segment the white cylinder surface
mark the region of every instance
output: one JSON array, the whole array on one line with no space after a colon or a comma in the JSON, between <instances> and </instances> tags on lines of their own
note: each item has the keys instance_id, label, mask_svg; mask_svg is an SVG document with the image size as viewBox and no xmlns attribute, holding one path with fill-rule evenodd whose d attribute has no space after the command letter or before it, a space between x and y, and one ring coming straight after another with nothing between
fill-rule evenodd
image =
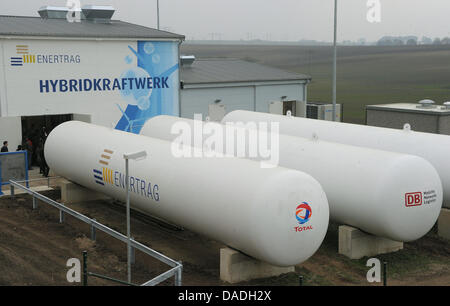
<instances>
[{"instance_id":1,"label":"white cylinder surface","mask_svg":"<svg viewBox=\"0 0 450 306\"><path fill-rule=\"evenodd\" d=\"M48 136L45 146L45 157L50 167L58 174L86 187L124 201L126 196L124 154L145 150L148 154L145 160L129 160L131 206L145 213L156 216L217 240L250 256L278 266L289 266L303 262L315 253L323 241L328 227L329 211L326 195L318 182L309 175L299 171L284 168L262 169L257 162L236 158L178 158L173 156L169 142L75 121L70 121L57 126Z\"/></svg>"},{"instance_id":2,"label":"white cylinder surface","mask_svg":"<svg viewBox=\"0 0 450 306\"><path fill-rule=\"evenodd\" d=\"M369 233L398 241L412 241L424 236L434 225L439 215L442 203L442 188L440 178L433 166L423 158L411 155L390 152L284 135L279 135L279 166L304 171L317 179L326 192L330 208L330 219L340 223L355 226ZM195 129L206 131L223 131L223 149L226 150L227 130L221 124L167 116L159 116L149 119L142 129L140 134L173 142L179 135L174 133L183 125L174 125L181 123L190 128L191 141L194 142ZM234 139L236 144L237 135L245 135L246 143L245 153L249 154L248 146L249 130L238 127L234 127ZM261 157L245 156L260 161ZM415 202L420 194L421 203ZM200 141L194 145L203 146ZM247 132L242 134L242 129Z\"/></svg>"},{"instance_id":3,"label":"white cylinder surface","mask_svg":"<svg viewBox=\"0 0 450 306\"><path fill-rule=\"evenodd\" d=\"M339 143L394 152L416 155L428 160L435 168L439 174L443 185L443 206L450 209L450 163L447 159L450 155L450 136L430 133L416 132L408 129L402 130L336 122L296 117L292 117L263 113L237 110L230 112L223 118L222 123L229 122L279 122L280 133L294 136L310 138L313 133L317 135L319 139Z\"/></svg>"}]
</instances>

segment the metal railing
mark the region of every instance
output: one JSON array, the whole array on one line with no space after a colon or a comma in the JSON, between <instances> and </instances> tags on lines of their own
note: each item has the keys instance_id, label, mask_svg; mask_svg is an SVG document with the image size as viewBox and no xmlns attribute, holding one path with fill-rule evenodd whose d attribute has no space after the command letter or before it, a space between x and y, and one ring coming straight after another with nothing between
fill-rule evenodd
<instances>
[{"instance_id":1,"label":"metal railing","mask_svg":"<svg viewBox=\"0 0 450 306\"><path fill-rule=\"evenodd\" d=\"M33 197L33 209L37 209L37 204L36 200L39 200L48 204L58 209L60 213L59 223L64 223L64 214L67 214L91 226L91 239L95 240L96 235L95 231L97 229L125 243L128 243L128 237L100 223L94 219L92 219L74 210L67 207L63 204L55 201L29 188L20 184L20 182L10 180L11 196L14 199L14 188L22 189ZM140 285L143 286L154 286L174 276L175 286L182 286L182 272L183 266L181 262L178 262L130 238L130 243L133 249L136 249L172 267L173 268L156 277ZM50 178L45 178L49 182ZM20 181L24 182L28 183L28 181Z\"/></svg>"}]
</instances>

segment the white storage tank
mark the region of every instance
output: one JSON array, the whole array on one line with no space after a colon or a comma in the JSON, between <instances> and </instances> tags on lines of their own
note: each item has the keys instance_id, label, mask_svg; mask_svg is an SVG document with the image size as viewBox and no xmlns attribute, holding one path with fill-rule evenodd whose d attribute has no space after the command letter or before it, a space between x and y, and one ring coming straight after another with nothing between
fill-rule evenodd
<instances>
[{"instance_id":1,"label":"white storage tank","mask_svg":"<svg viewBox=\"0 0 450 306\"><path fill-rule=\"evenodd\" d=\"M234 111L227 114L221 122L279 122L280 133L300 137L310 137L315 134L322 140L345 144L382 150L416 155L428 160L435 168L439 174L442 182L444 198L443 206L450 208L450 164L447 159L450 155L450 136L419 132L412 131L407 128L402 130L343 123L275 115L264 113L244 111ZM336 162L340 162L330 153L329 158Z\"/></svg>"},{"instance_id":2,"label":"white storage tank","mask_svg":"<svg viewBox=\"0 0 450 306\"><path fill-rule=\"evenodd\" d=\"M124 201L126 196L124 154L145 150L149 156L143 161L130 161L130 175L131 207L169 221L222 242L251 256L277 266L289 266L301 263L313 255L322 243L328 227L329 211L326 195L318 182L309 175L299 171L278 167L270 169L261 169L258 162L235 158L175 158L169 142L75 121L70 121L60 125L51 132L45 144L45 157L50 167L58 174L86 187Z\"/></svg>"},{"instance_id":3,"label":"white storage tank","mask_svg":"<svg viewBox=\"0 0 450 306\"><path fill-rule=\"evenodd\" d=\"M442 203L442 190L440 178L432 165L421 157L316 140L284 135L279 135L279 166L304 171L318 180L326 192L330 207L330 219L345 224L357 227L369 233L398 241L410 241L420 238L430 230L438 218ZM225 152L227 139L231 138L224 126L216 123L197 121L168 116L157 116L147 121L140 134L170 141L177 139L180 135L176 134L183 125L191 130L190 136L193 143L198 128L210 136L210 131L223 131L223 147ZM233 133L235 149L239 141L237 135L244 135L246 144L246 158L250 157L248 147L250 136L249 130L236 126ZM418 194L424 205L417 205ZM261 133L259 137L265 137L272 136ZM202 143L197 140L196 145L201 147ZM258 161L262 157L251 157ZM205 143L208 143L208 136L205 136Z\"/></svg>"}]
</instances>

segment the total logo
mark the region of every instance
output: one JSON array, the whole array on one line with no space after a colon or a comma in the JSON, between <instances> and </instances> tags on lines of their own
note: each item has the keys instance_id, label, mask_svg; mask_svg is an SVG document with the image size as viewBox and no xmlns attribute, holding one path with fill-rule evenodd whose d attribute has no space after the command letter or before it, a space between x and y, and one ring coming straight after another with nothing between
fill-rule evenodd
<instances>
[{"instance_id":1,"label":"total logo","mask_svg":"<svg viewBox=\"0 0 450 306\"><path fill-rule=\"evenodd\" d=\"M301 204L297 206L295 213L295 216L297 220L300 225L303 225L308 222L311 218L312 214L312 210L310 206L307 202L302 202ZM300 232L310 230L312 229L312 225L308 225L310 226L298 226L293 229L297 232Z\"/></svg>"}]
</instances>

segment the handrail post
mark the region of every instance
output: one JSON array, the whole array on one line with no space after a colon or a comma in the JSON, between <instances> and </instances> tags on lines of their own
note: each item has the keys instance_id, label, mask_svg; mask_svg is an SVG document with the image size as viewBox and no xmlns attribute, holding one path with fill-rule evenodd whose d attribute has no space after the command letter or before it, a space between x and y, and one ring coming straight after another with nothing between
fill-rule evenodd
<instances>
[{"instance_id":1,"label":"handrail post","mask_svg":"<svg viewBox=\"0 0 450 306\"><path fill-rule=\"evenodd\" d=\"M59 210L60 214L59 221L59 223L62 223L60 224L64 223L64 212L61 210ZM62 202L61 205L64 205Z\"/></svg>"},{"instance_id":2,"label":"handrail post","mask_svg":"<svg viewBox=\"0 0 450 306\"><path fill-rule=\"evenodd\" d=\"M88 277L87 260L87 251L83 251L83 286L88 286Z\"/></svg>"},{"instance_id":3,"label":"handrail post","mask_svg":"<svg viewBox=\"0 0 450 306\"><path fill-rule=\"evenodd\" d=\"M33 193L32 202L33 200L32 204L32 208L33 210L37 209L37 201Z\"/></svg>"},{"instance_id":4,"label":"handrail post","mask_svg":"<svg viewBox=\"0 0 450 306\"><path fill-rule=\"evenodd\" d=\"M175 274L175 286L182 286L182 271L183 267L181 262L179 262L179 265L177 270Z\"/></svg>"},{"instance_id":5,"label":"handrail post","mask_svg":"<svg viewBox=\"0 0 450 306\"><path fill-rule=\"evenodd\" d=\"M93 223L91 221L91 240L95 242L96 240L96 229ZM93 219L93 221L96 221L96 219Z\"/></svg>"},{"instance_id":6,"label":"handrail post","mask_svg":"<svg viewBox=\"0 0 450 306\"><path fill-rule=\"evenodd\" d=\"M134 265L136 260L135 255L135 249L132 245L130 248L130 260L132 265ZM134 237L130 237L132 238L130 239L134 241Z\"/></svg>"}]
</instances>

